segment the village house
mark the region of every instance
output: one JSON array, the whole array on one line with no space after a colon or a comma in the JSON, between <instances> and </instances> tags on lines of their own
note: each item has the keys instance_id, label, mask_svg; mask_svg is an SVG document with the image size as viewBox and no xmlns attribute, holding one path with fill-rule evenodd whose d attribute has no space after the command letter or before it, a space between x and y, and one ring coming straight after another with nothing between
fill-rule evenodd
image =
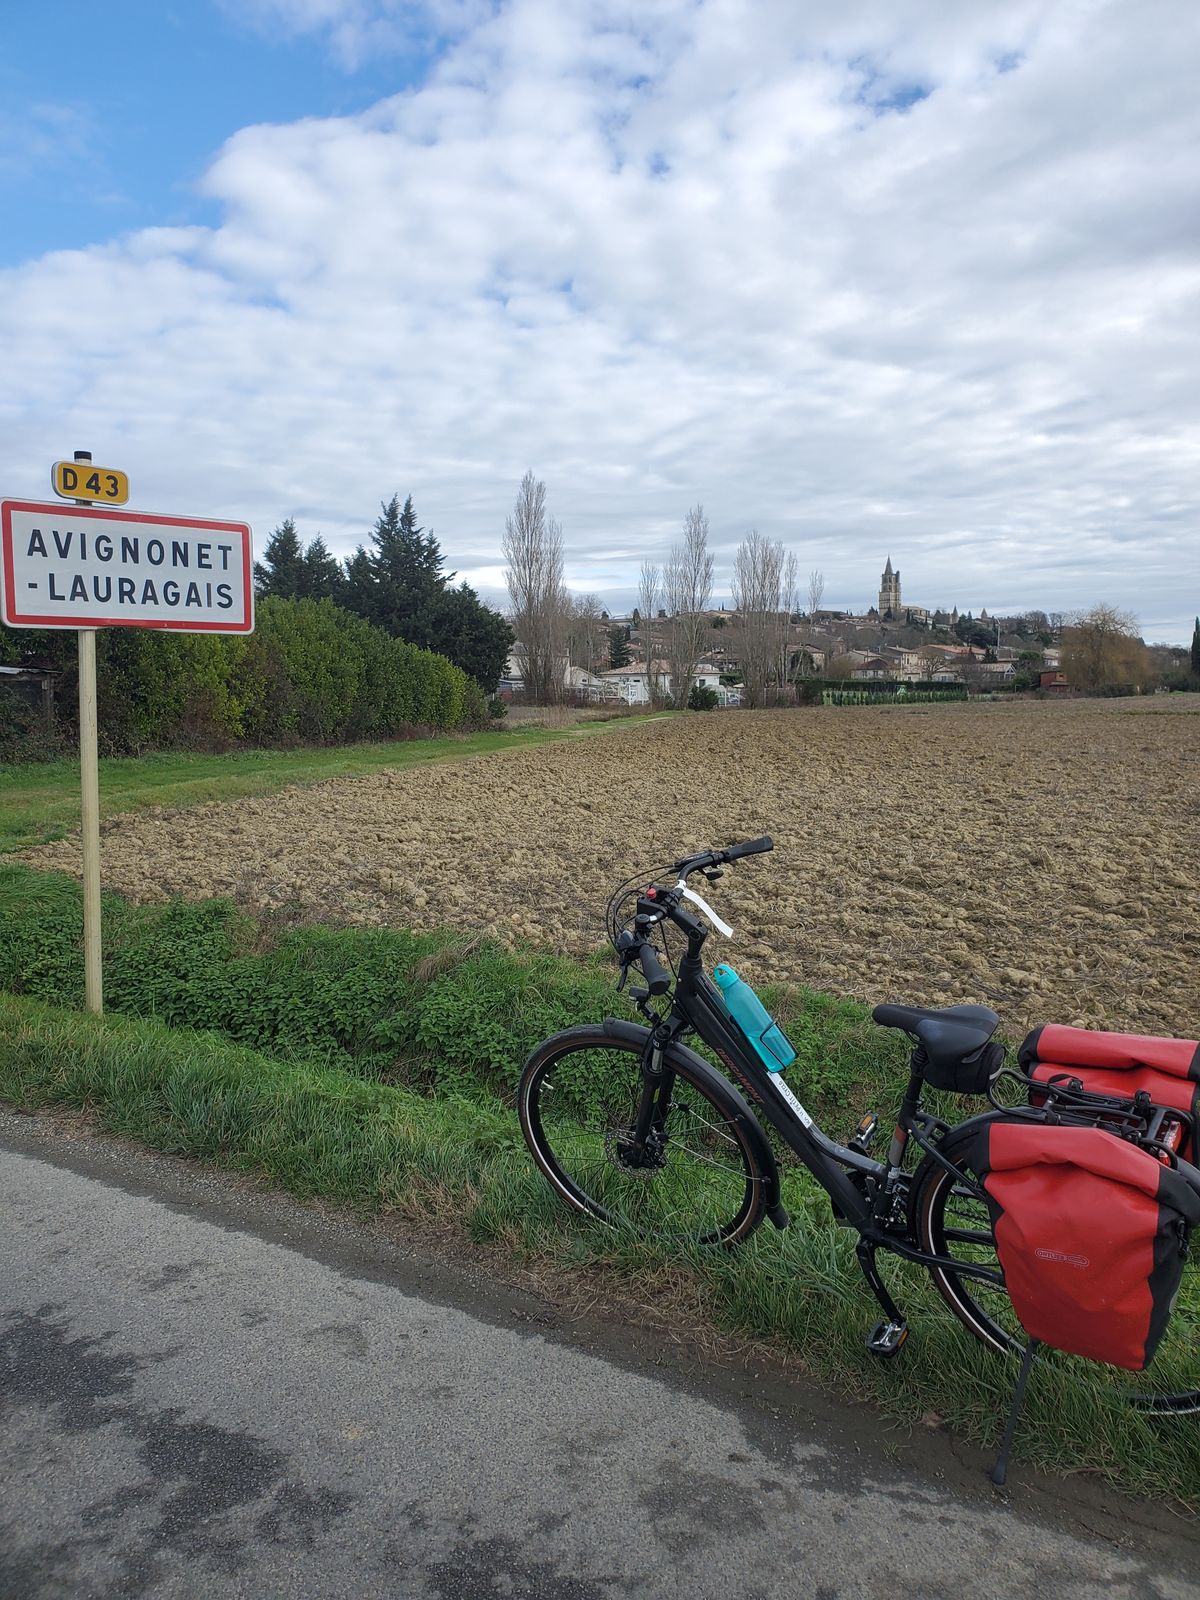
<instances>
[{"instance_id":1,"label":"village house","mask_svg":"<svg viewBox=\"0 0 1200 1600\"><path fill-rule=\"evenodd\" d=\"M602 681L613 689L615 697L627 704L649 704L651 699L650 684L650 669L647 663L635 663L629 666L610 670L600 675ZM726 704L717 667L711 663L705 662L699 664L691 680L691 687L699 686L715 690ZM664 692L669 692L670 670L667 662L657 661L653 664L655 675Z\"/></svg>"},{"instance_id":2,"label":"village house","mask_svg":"<svg viewBox=\"0 0 1200 1600\"><path fill-rule=\"evenodd\" d=\"M864 660L855 665L851 673L851 678L857 680L873 680L888 679L894 676L891 664L879 655L866 655ZM861 652L853 652L855 656Z\"/></svg>"}]
</instances>

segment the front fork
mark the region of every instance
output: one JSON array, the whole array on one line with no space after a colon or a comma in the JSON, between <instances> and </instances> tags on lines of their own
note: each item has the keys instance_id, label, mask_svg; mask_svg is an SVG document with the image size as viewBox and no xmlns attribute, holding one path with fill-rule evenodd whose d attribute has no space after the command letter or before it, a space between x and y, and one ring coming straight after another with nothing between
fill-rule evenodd
<instances>
[{"instance_id":1,"label":"front fork","mask_svg":"<svg viewBox=\"0 0 1200 1600\"><path fill-rule=\"evenodd\" d=\"M664 1065L664 1053L669 1040L664 1026L660 1023L652 1032L643 1057L642 1081L638 1107L632 1131L634 1149L640 1154L645 1150L646 1144L655 1125L664 1125L675 1078L674 1071Z\"/></svg>"}]
</instances>

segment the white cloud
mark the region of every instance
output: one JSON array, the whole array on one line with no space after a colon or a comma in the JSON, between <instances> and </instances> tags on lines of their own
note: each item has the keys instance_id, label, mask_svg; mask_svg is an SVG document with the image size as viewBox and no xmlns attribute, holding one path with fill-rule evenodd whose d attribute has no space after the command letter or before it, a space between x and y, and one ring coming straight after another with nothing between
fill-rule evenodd
<instances>
[{"instance_id":1,"label":"white cloud","mask_svg":"<svg viewBox=\"0 0 1200 1600\"><path fill-rule=\"evenodd\" d=\"M345 552L367 529L380 497L409 490L459 570L494 584L503 518L526 466L545 477L569 542L569 577L578 588L630 592L642 554L661 555L690 503L705 502L724 565L750 525L797 546L803 567L824 566L829 599L866 604L889 550L914 602L1065 609L1103 598L1135 608L1152 636L1180 635L1195 608L1200 257L1195 204L1200 14L1164 0L1050 3L777 4L516 0L510 5L392 5L361 0L258 0L259 16L326 35L337 52L386 47L378 26L454 35L423 85L355 117L244 129L217 154L203 185L222 219L214 229L156 230L27 264L0 282L3 488L27 493L53 457L80 445L132 472L136 501L156 509L248 514L262 533L288 513Z\"/></svg>"}]
</instances>

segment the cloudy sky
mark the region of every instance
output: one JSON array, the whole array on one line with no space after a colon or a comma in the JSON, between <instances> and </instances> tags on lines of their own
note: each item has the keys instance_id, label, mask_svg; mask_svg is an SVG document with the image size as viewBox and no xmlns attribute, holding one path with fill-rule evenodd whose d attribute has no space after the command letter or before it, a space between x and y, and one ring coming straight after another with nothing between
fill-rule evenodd
<instances>
[{"instance_id":1,"label":"cloudy sky","mask_svg":"<svg viewBox=\"0 0 1200 1600\"><path fill-rule=\"evenodd\" d=\"M914 604L1065 611L1103 599L1133 609L1148 639L1186 639L1200 602L1200 8L1191 0L221 0L45 0L6 8L0 38L0 493L47 497L49 464L79 446L130 475L138 509L248 518L260 542L285 515L348 554L391 492L410 493L456 569L499 598L503 520L527 466L544 479L568 547L568 582L614 606L631 601L639 562L663 557L690 504L705 504L726 595L733 547L754 526L826 573L826 603L870 604L889 553Z\"/></svg>"}]
</instances>

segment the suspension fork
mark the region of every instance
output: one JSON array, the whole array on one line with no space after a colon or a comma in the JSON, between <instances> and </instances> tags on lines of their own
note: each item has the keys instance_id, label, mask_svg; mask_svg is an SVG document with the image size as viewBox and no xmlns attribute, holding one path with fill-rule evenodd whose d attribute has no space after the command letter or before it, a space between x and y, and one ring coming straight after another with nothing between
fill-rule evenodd
<instances>
[{"instance_id":1,"label":"suspension fork","mask_svg":"<svg viewBox=\"0 0 1200 1600\"><path fill-rule=\"evenodd\" d=\"M662 1023L653 1029L642 1057L642 1080L637 1111L632 1131L634 1147L639 1151L643 1150L655 1122L656 1109L660 1121L665 1119L676 1074L665 1062L665 1051L670 1041L669 1030Z\"/></svg>"}]
</instances>

